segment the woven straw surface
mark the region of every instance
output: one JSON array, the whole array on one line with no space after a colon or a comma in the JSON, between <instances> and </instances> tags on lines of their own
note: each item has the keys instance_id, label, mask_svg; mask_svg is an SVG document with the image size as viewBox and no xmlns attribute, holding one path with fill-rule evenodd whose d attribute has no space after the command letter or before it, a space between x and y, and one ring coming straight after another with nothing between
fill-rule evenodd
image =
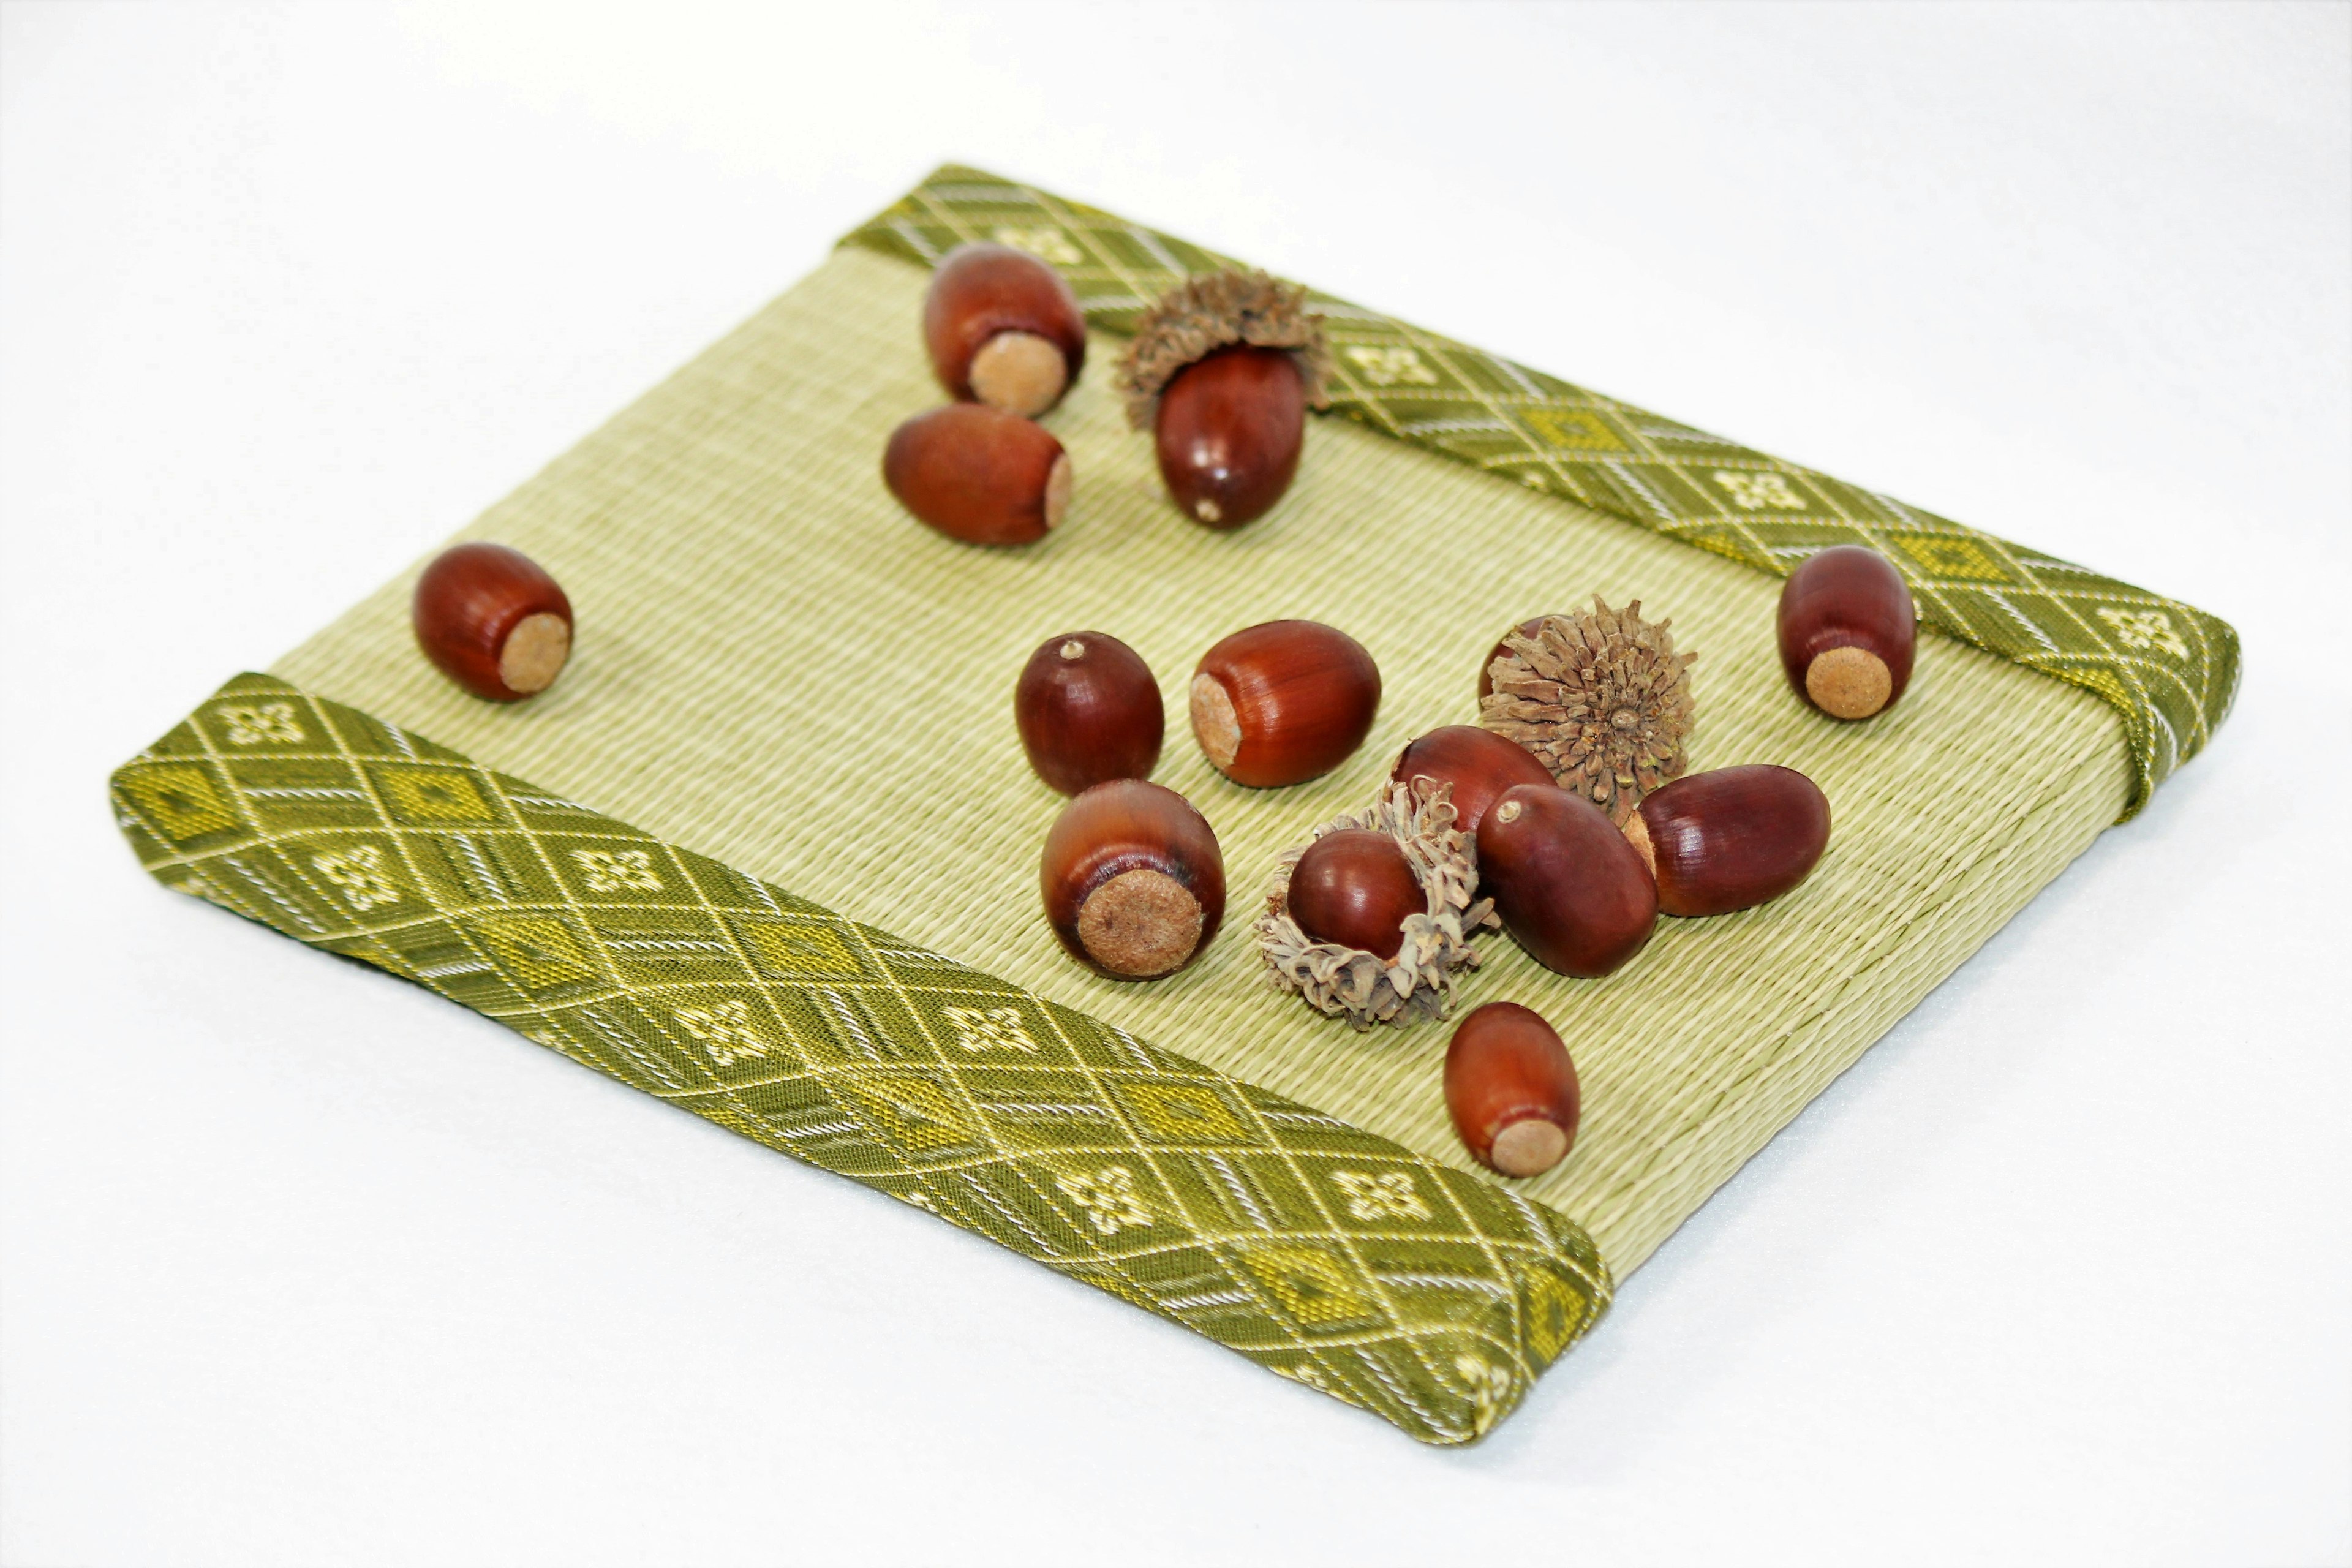
<instances>
[{"instance_id":1,"label":"woven straw surface","mask_svg":"<svg viewBox=\"0 0 2352 1568\"><path fill-rule=\"evenodd\" d=\"M1772 649L1773 578L1337 420L1312 422L1299 480L1274 514L1230 536L1195 528L1160 497L1148 440L1126 431L1107 379L1117 340L1096 338L1082 384L1047 422L1071 451L1080 481L1069 521L1041 546L992 552L949 542L908 520L878 481L879 452L896 422L939 401L916 332L926 273L899 260L846 249L462 532L523 549L563 583L579 614L578 653L556 688L530 704L499 708L459 694L416 654L407 627L408 571L278 663L275 672L775 883L1460 1166L1438 1084L1446 1026L1357 1035L1266 987L1248 929L1275 858L1324 819L1368 803L1403 742L1432 726L1472 720L1476 663L1506 625L1603 595L1673 619L1677 646L1699 650L1694 768L1779 762L1815 777L1836 815L1830 853L1806 886L1768 908L1706 921L1668 921L1633 965L1599 983L1552 976L1495 935L1460 1004L1515 999L1544 1012L1568 1039L1585 1087L1584 1131L1565 1164L1521 1189L1581 1222L1621 1278L1823 1086L2114 820L2127 793L2127 760L2115 713L2092 695L1938 637L1924 636L1911 692L1895 714L1860 727L1822 721L1787 693ZM1098 981L1065 958L1039 916L1035 856L1060 801L1027 771L1010 717L1013 677L1037 642L1081 627L1126 639L1159 673L1172 724L1157 777L1202 806L1223 840L1234 900L1213 951L1182 975L1146 986ZM1370 742L1337 773L1295 790L1247 791L1216 775L1182 726L1191 666L1224 632L1282 616L1325 619L1355 634L1381 663L1387 694Z\"/></svg>"}]
</instances>

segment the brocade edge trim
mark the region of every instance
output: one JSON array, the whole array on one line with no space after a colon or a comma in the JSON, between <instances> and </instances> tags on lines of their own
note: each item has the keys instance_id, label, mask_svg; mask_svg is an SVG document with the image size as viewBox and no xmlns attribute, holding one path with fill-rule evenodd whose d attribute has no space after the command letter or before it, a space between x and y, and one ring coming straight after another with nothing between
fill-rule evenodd
<instances>
[{"instance_id":1,"label":"brocade edge trim","mask_svg":"<svg viewBox=\"0 0 2352 1568\"><path fill-rule=\"evenodd\" d=\"M307 943L418 983L581 1063L799 1160L857 1181L1222 1343L1274 1372L1370 1411L1430 1444L1473 1442L1492 1428L1607 1308L1613 1284L1589 1236L1557 1212L1004 982L919 948L361 712L266 675L240 674L111 779L117 822L152 876Z\"/></svg>"},{"instance_id":2,"label":"brocade edge trim","mask_svg":"<svg viewBox=\"0 0 2352 1568\"><path fill-rule=\"evenodd\" d=\"M1310 307L1324 315L1335 364L1329 407L1393 437L1785 578L1807 556L1832 543L1863 542L1884 552L1906 577L1926 626L2096 694L2121 713L2133 771L2123 821L2137 815L2163 780L2204 746L2231 708L2242 669L2238 634L2219 617L1845 482L1663 417L1309 288ZM929 267L958 243L988 239L1025 249L1055 266L1071 282L1089 326L1130 334L1140 313L1186 274L1243 265L1189 242L982 171L949 164L844 240Z\"/></svg>"}]
</instances>

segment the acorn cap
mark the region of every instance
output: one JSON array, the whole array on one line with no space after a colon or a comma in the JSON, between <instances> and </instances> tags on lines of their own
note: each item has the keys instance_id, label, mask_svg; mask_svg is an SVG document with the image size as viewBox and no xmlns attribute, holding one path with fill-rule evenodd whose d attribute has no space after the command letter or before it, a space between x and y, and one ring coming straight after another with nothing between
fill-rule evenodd
<instances>
[{"instance_id":1,"label":"acorn cap","mask_svg":"<svg viewBox=\"0 0 2352 1568\"><path fill-rule=\"evenodd\" d=\"M1343 1017L1360 1032L1378 1022L1401 1026L1419 1018L1443 1019L1449 1009L1450 975L1457 969L1476 967L1478 960L1467 939L1478 930L1498 926L1490 900L1472 900L1477 882L1475 841L1455 828L1450 784L1423 775L1409 784L1391 782L1372 805L1360 815L1342 815L1315 830L1314 840L1342 830L1366 829L1387 834L1398 844L1427 898L1426 910L1405 918L1397 955L1386 960L1368 951L1309 938L1287 911L1289 879L1307 846L1285 851L1269 884L1265 914L1255 928L1275 989L1296 993L1324 1014Z\"/></svg>"},{"instance_id":2,"label":"acorn cap","mask_svg":"<svg viewBox=\"0 0 2352 1568\"><path fill-rule=\"evenodd\" d=\"M1593 611L1544 616L1532 637L1515 630L1504 639L1505 652L1489 666L1494 690L1481 700L1480 725L1520 744L1545 763L1559 785L1591 801L1622 826L1645 795L1685 772L1695 707L1686 670L1696 654L1675 652L1667 621L1643 622L1638 600L1615 612L1596 594Z\"/></svg>"},{"instance_id":3,"label":"acorn cap","mask_svg":"<svg viewBox=\"0 0 2352 1568\"><path fill-rule=\"evenodd\" d=\"M1300 373L1308 404L1318 408L1328 406L1325 390L1331 365L1319 316L1307 311L1305 287L1282 283L1263 271L1229 270L1187 278L1143 314L1115 376L1131 427L1140 430L1152 426L1160 395L1180 372L1220 349L1243 344L1289 351Z\"/></svg>"}]
</instances>

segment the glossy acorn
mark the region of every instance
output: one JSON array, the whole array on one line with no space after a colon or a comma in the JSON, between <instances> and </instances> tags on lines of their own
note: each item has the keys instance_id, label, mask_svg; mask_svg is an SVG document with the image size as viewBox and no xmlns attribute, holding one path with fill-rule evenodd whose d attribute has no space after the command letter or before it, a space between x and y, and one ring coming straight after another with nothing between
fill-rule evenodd
<instances>
[{"instance_id":1,"label":"glossy acorn","mask_svg":"<svg viewBox=\"0 0 2352 1568\"><path fill-rule=\"evenodd\" d=\"M1461 1021L1449 1044L1444 1069L1444 1094L1457 1133L1475 1158L1505 1176L1535 1177L1557 1165L1573 1146L1580 1114L1580 1085L1570 1056L1557 1032L1537 1013L1518 1004L1496 1001L1475 1009Z\"/></svg>"},{"instance_id":2,"label":"glossy acorn","mask_svg":"<svg viewBox=\"0 0 2352 1568\"><path fill-rule=\"evenodd\" d=\"M1164 710L1159 688L1147 664L1122 641L1097 632L1074 632L1046 639L1026 661L1015 687L1014 708L1017 729L1032 767L1050 787L1071 796L1108 779L1148 777L1158 761L1164 737Z\"/></svg>"},{"instance_id":3,"label":"glossy acorn","mask_svg":"<svg viewBox=\"0 0 2352 1568\"><path fill-rule=\"evenodd\" d=\"M1660 911L1675 917L1704 917L1746 909L1778 898L1804 881L1825 850L1832 825L1829 803L1813 781L1791 768L1759 764L1732 767L1684 776L1646 795L1622 827L1628 840L1654 871Z\"/></svg>"},{"instance_id":4,"label":"glossy acorn","mask_svg":"<svg viewBox=\"0 0 2352 1568\"><path fill-rule=\"evenodd\" d=\"M1122 779L1096 784L1066 805L1045 838L1041 863L1041 889L1048 922L1070 956L1111 979L1152 979L1174 973L1191 963L1213 939L1225 908L1225 884L1221 850L1209 823L1181 795L1144 780Z\"/></svg>"},{"instance_id":5,"label":"glossy acorn","mask_svg":"<svg viewBox=\"0 0 2352 1568\"><path fill-rule=\"evenodd\" d=\"M1656 886L1638 853L1596 805L1568 791L1548 784L1514 786L1499 797L1483 820L1477 837L1482 889L1491 896L1506 928L1535 960L1559 973L1594 979L1613 972L1642 950L1654 929L1658 906Z\"/></svg>"},{"instance_id":6,"label":"glossy acorn","mask_svg":"<svg viewBox=\"0 0 2352 1568\"><path fill-rule=\"evenodd\" d=\"M1474 837L1494 800L1507 789L1521 784L1551 784L1555 782L1542 763L1517 743L1476 725L1450 725L1436 729L1412 742L1403 750L1391 772L1392 780L1408 783L1420 775L1451 784L1451 799L1456 812L1455 828Z\"/></svg>"},{"instance_id":7,"label":"glossy acorn","mask_svg":"<svg viewBox=\"0 0 2352 1568\"><path fill-rule=\"evenodd\" d=\"M1268 787L1297 784L1326 773L1350 756L1367 737L1378 710L1382 685L1377 665L1362 645L1337 628L1311 621L1286 620L1261 624L1230 635L1212 647L1197 666L1189 691L1190 721L1205 755L1226 776L1245 786Z\"/></svg>"},{"instance_id":8,"label":"glossy acorn","mask_svg":"<svg viewBox=\"0 0 2352 1568\"><path fill-rule=\"evenodd\" d=\"M489 700L517 702L550 687L567 661L572 643L573 616L568 597L551 576L523 553L500 544L475 541L449 548L430 563L419 579L412 599L412 626L420 647L445 674L472 694Z\"/></svg>"},{"instance_id":9,"label":"glossy acorn","mask_svg":"<svg viewBox=\"0 0 2352 1568\"><path fill-rule=\"evenodd\" d=\"M1306 384L1290 353L1241 344L1214 352L1178 374L1161 395L1155 423L1156 455L1163 480L1178 508L1203 526L1221 531L1239 527L1263 515L1278 501L1294 479L1302 451L1307 402Z\"/></svg>"},{"instance_id":10,"label":"glossy acorn","mask_svg":"<svg viewBox=\"0 0 2352 1568\"><path fill-rule=\"evenodd\" d=\"M958 400L976 400L1020 417L1034 417L1055 406L1077 378L1087 352L1083 316L1069 284L1052 266L1027 252L997 244L977 242L957 247L936 268L926 298L922 327L927 349L940 383Z\"/></svg>"},{"instance_id":11,"label":"glossy acorn","mask_svg":"<svg viewBox=\"0 0 2352 1568\"><path fill-rule=\"evenodd\" d=\"M1042 539L1058 524L1069 505L1074 469L1059 441L1040 426L981 403L948 405L911 417L895 429L885 450L883 471L887 486L911 514L940 532L965 542L994 546L1022 545Z\"/></svg>"},{"instance_id":12,"label":"glossy acorn","mask_svg":"<svg viewBox=\"0 0 2352 1568\"><path fill-rule=\"evenodd\" d=\"M1802 563L1784 584L1777 614L1778 644L1787 679L1799 696L1827 716L1848 721L1864 720L1890 708L1902 698L1913 670L1916 619L1914 600L1900 573L1879 552L1849 543L1823 549Z\"/></svg>"},{"instance_id":13,"label":"glossy acorn","mask_svg":"<svg viewBox=\"0 0 2352 1568\"><path fill-rule=\"evenodd\" d=\"M1369 829L1345 829L1322 836L1307 847L1291 872L1286 900L1288 912L1309 939L1367 951L1382 959L1393 959L1401 949L1403 923L1412 914L1427 912L1427 898L1403 851L1390 834Z\"/></svg>"}]
</instances>

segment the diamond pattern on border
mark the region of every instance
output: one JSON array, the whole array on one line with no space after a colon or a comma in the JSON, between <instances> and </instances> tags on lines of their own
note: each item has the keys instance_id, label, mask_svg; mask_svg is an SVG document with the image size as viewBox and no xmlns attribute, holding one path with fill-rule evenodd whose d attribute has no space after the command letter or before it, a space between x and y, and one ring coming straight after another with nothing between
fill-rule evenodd
<instances>
[{"instance_id":1,"label":"diamond pattern on border","mask_svg":"<svg viewBox=\"0 0 2352 1568\"><path fill-rule=\"evenodd\" d=\"M1397 437L1783 577L1814 551L1841 542L1868 544L1886 554L1908 579L1926 626L2097 694L2122 714L2134 772L2123 820L2141 810L2158 784L2207 743L2232 705L2241 671L2238 635L2226 622L2192 607L2019 547L1967 526L1689 427L1310 289L1334 349L1330 408ZM1143 310L1186 274L1240 264L1181 239L977 170L950 164L844 240L929 266L961 242L992 239L1039 254L1068 278L1091 326L1125 334Z\"/></svg>"},{"instance_id":2,"label":"diamond pattern on border","mask_svg":"<svg viewBox=\"0 0 2352 1568\"><path fill-rule=\"evenodd\" d=\"M1452 1445L1483 1436L1608 1305L1612 1284L1589 1237L1553 1211L1012 985L906 943L274 678L246 674L112 777L117 822L157 879L312 944L421 983L572 1058L787 1154L874 1187L1223 1343L1274 1371L1374 1412L1424 1441Z\"/></svg>"}]
</instances>

